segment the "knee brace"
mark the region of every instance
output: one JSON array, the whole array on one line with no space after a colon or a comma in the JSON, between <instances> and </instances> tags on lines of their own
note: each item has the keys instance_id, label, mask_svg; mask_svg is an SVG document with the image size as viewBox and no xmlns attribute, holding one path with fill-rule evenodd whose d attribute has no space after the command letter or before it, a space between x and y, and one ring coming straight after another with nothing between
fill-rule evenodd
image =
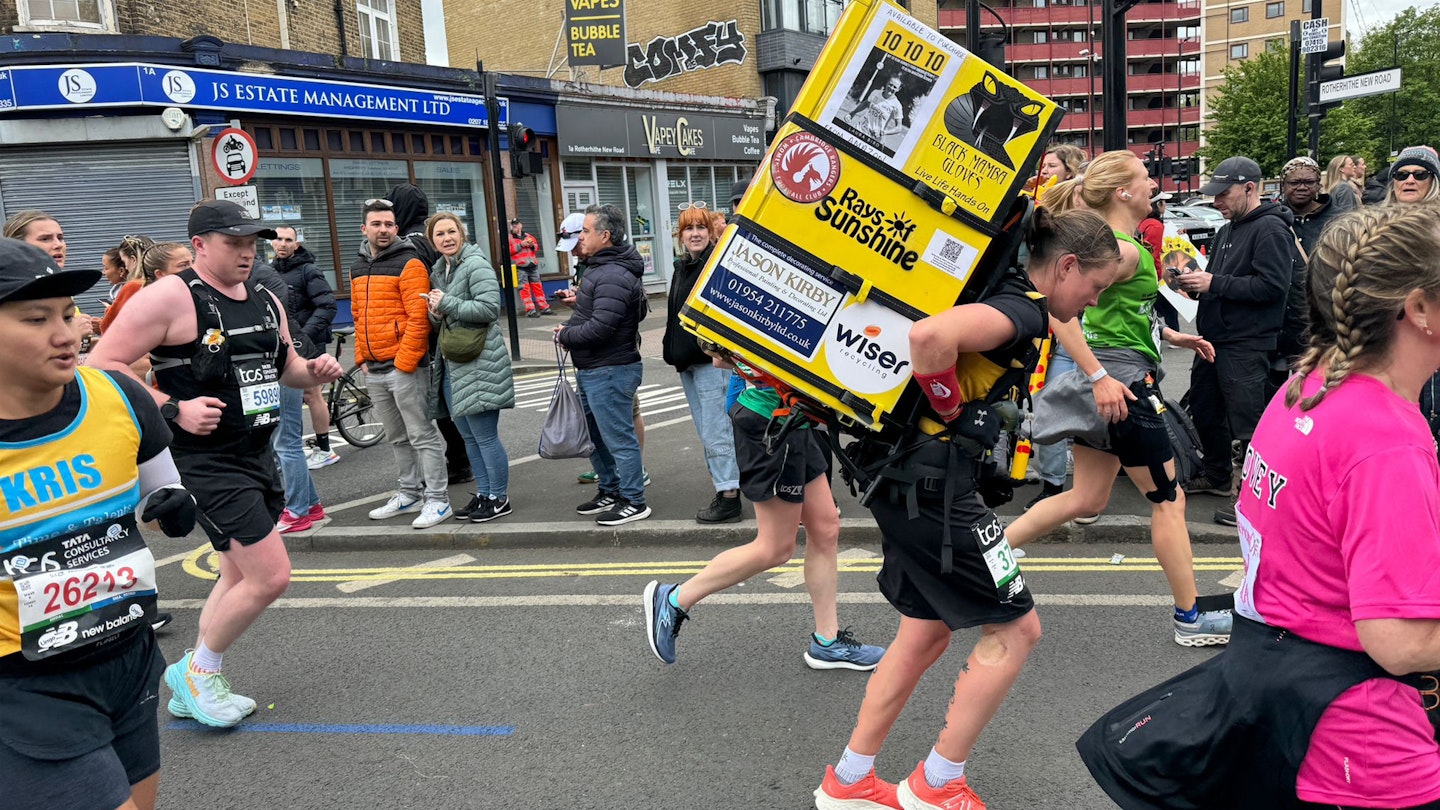
<instances>
[{"instance_id":1,"label":"knee brace","mask_svg":"<svg viewBox=\"0 0 1440 810\"><path fill-rule=\"evenodd\" d=\"M1150 464L1149 470L1157 488L1153 491L1145 493L1146 498L1153 503L1158 504L1175 501L1177 493L1177 481L1167 473L1163 464Z\"/></svg>"}]
</instances>

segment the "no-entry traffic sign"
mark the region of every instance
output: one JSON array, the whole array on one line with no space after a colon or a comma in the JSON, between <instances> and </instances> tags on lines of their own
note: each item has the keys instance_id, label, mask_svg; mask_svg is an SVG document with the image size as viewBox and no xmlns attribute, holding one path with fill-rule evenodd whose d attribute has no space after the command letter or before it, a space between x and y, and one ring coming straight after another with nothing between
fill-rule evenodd
<instances>
[{"instance_id":1,"label":"no-entry traffic sign","mask_svg":"<svg viewBox=\"0 0 1440 810\"><path fill-rule=\"evenodd\" d=\"M211 151L212 164L222 181L231 185L240 185L249 181L253 176L257 167L257 145L249 134L238 128L228 128L221 131L214 140Z\"/></svg>"}]
</instances>

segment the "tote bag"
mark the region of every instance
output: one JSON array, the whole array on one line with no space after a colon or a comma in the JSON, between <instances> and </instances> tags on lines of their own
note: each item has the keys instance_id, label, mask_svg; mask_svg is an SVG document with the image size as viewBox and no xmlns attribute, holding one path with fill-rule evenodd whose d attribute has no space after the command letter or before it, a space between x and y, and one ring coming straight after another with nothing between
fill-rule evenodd
<instances>
[{"instance_id":1,"label":"tote bag","mask_svg":"<svg viewBox=\"0 0 1440 810\"><path fill-rule=\"evenodd\" d=\"M568 380L566 357L557 345L556 350L558 374L548 413L541 429L538 451L540 457L548 459L588 458L595 449L589 433L583 407L577 394Z\"/></svg>"}]
</instances>

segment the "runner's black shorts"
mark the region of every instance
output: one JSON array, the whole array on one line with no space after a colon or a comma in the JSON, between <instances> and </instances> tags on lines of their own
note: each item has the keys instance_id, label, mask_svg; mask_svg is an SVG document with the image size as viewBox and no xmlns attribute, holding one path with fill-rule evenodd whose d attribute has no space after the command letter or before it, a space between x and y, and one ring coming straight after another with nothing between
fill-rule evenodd
<instances>
[{"instance_id":1,"label":"runner's black shorts","mask_svg":"<svg viewBox=\"0 0 1440 810\"><path fill-rule=\"evenodd\" d=\"M942 574L943 529L945 524L943 480L928 489L916 489L918 516L910 520L904 491L888 482L869 505L882 533L883 564L877 578L881 593L902 615L918 619L944 622L951 630L1014 621L1034 609L1034 601L1026 583L1003 602L971 527L988 525L999 519L980 499L973 476L973 467L967 467L964 475L956 480L948 518L951 526L952 570ZM916 452L915 459L943 470L948 449L938 441Z\"/></svg>"},{"instance_id":2,"label":"runner's black shorts","mask_svg":"<svg viewBox=\"0 0 1440 810\"><path fill-rule=\"evenodd\" d=\"M157 711L160 681L165 664L148 625L111 643L116 648L62 655L63 661L24 661L18 653L0 660L0 782L4 782L0 803L8 810L114 810L130 798L131 786L157 773L161 767Z\"/></svg>"},{"instance_id":3,"label":"runner's black shorts","mask_svg":"<svg viewBox=\"0 0 1440 810\"><path fill-rule=\"evenodd\" d=\"M1122 467L1143 467L1162 466L1173 459L1173 452L1163 415L1155 414L1147 396L1141 394L1144 383L1140 382L1132 386L1138 398L1127 403L1127 418L1117 423L1111 423L1108 428L1110 448L1106 449L1096 448L1079 438L1074 439L1077 443L1118 457Z\"/></svg>"},{"instance_id":4,"label":"runner's black shorts","mask_svg":"<svg viewBox=\"0 0 1440 810\"><path fill-rule=\"evenodd\" d=\"M185 488L194 496L200 512L197 519L215 549L221 552L228 551L232 540L246 546L261 541L275 530L277 520L284 506L284 495L268 442L263 450L237 453L174 452L174 459Z\"/></svg>"},{"instance_id":5,"label":"runner's black shorts","mask_svg":"<svg viewBox=\"0 0 1440 810\"><path fill-rule=\"evenodd\" d=\"M766 451L764 437L769 419L737 403L730 409L737 463L740 470L740 489L746 498L757 503L776 498L789 503L803 503L806 484L826 473L827 463L814 430L807 428L797 428L790 431L772 453Z\"/></svg>"}]
</instances>

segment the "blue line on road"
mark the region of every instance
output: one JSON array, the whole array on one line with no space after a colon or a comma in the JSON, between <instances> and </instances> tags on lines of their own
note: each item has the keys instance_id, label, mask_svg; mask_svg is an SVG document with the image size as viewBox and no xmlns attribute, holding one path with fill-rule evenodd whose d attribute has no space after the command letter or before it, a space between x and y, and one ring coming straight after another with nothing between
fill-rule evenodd
<instances>
[{"instance_id":1,"label":"blue line on road","mask_svg":"<svg viewBox=\"0 0 1440 810\"><path fill-rule=\"evenodd\" d=\"M409 724L306 724L284 723L245 723L229 730L237 732L289 733L356 734L406 734L460 736L511 736L515 730L513 726L469 726ZM166 730L201 730L209 728L193 720L170 721L166 726Z\"/></svg>"}]
</instances>

